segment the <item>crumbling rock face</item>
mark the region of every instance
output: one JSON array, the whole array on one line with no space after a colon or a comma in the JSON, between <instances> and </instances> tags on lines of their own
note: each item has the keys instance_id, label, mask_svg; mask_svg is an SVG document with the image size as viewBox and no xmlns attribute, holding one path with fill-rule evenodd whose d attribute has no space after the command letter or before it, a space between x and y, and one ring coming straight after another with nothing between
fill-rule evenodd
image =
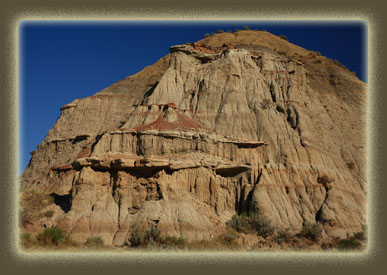
<instances>
[{"instance_id":1,"label":"crumbling rock face","mask_svg":"<svg viewBox=\"0 0 387 275\"><path fill-rule=\"evenodd\" d=\"M271 220L277 230L288 228L294 233L298 233L306 222L321 222L326 236L345 236L347 232L361 231L361 225L366 223L366 191L364 153L364 109L365 85L344 70L334 67L336 81L348 84L333 86L325 72L332 66L327 59L319 57L325 65L313 66L307 57L308 51L267 33L243 31L236 34L220 34L197 43L171 47L171 53L153 66L106 89L94 96L76 100L62 107L61 116L34 153L29 165L21 177L22 191L34 188L55 196L56 212L52 225L67 230L73 239L81 242L92 236L101 236L106 244L125 245L133 229L142 225L157 224L164 234L184 237L190 240L209 239L224 230L226 221L235 213L258 211ZM281 45L298 58L291 58L275 53L267 41ZM330 179L329 184L321 180L324 176ZM247 41L246 33L251 35L252 41ZM136 82L140 88L135 90Z\"/></svg>"}]
</instances>

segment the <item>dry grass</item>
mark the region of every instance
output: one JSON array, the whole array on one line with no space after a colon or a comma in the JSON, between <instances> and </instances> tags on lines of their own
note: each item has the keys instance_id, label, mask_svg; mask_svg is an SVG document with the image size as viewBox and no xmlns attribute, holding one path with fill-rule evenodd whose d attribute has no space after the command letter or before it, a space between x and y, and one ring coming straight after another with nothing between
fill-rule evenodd
<instances>
[{"instance_id":1,"label":"dry grass","mask_svg":"<svg viewBox=\"0 0 387 275\"><path fill-rule=\"evenodd\" d=\"M42 213L42 210L48 206L54 204L54 198L49 196L48 194L45 194L36 190L29 190L21 194L20 198L21 206L21 221L23 225L32 221L40 218L44 216L49 218L53 216L54 212L49 210Z\"/></svg>"}]
</instances>

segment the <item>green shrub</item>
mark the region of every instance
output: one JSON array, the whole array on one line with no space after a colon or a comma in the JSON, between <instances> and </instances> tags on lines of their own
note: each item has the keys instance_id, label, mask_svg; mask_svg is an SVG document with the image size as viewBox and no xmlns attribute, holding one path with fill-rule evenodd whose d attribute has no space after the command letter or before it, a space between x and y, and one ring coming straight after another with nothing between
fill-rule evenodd
<instances>
[{"instance_id":1,"label":"green shrub","mask_svg":"<svg viewBox=\"0 0 387 275\"><path fill-rule=\"evenodd\" d=\"M174 247L183 248L187 246L186 240L180 237L172 236L161 236L161 231L156 225L152 225L150 229L143 231L138 228L134 228L128 240L131 247L143 247L156 246L165 248L168 247Z\"/></svg>"},{"instance_id":2,"label":"green shrub","mask_svg":"<svg viewBox=\"0 0 387 275\"><path fill-rule=\"evenodd\" d=\"M339 241L338 244L338 249L341 250L350 250L359 249L361 246L361 242L354 236L351 237L347 236L347 238Z\"/></svg>"},{"instance_id":3,"label":"green shrub","mask_svg":"<svg viewBox=\"0 0 387 275\"><path fill-rule=\"evenodd\" d=\"M362 226L362 230L363 231L354 233L354 235L353 235L357 240L364 241L367 239L367 229L366 225L362 225L361 228Z\"/></svg>"},{"instance_id":4,"label":"green shrub","mask_svg":"<svg viewBox=\"0 0 387 275\"><path fill-rule=\"evenodd\" d=\"M363 231L355 233L354 232L354 237L358 240L362 241L366 240L366 233Z\"/></svg>"},{"instance_id":5,"label":"green shrub","mask_svg":"<svg viewBox=\"0 0 387 275\"><path fill-rule=\"evenodd\" d=\"M288 229L278 231L276 237L274 239L276 242L280 244L280 243L285 242L289 242L292 236L291 235L289 232L289 228L286 228Z\"/></svg>"},{"instance_id":6,"label":"green shrub","mask_svg":"<svg viewBox=\"0 0 387 275\"><path fill-rule=\"evenodd\" d=\"M320 238L322 234L322 228L320 224L316 223L308 223L303 226L303 227L300 234L301 236L311 240L314 241L318 241Z\"/></svg>"},{"instance_id":7,"label":"green shrub","mask_svg":"<svg viewBox=\"0 0 387 275\"><path fill-rule=\"evenodd\" d=\"M99 236L95 236L97 237L88 237L85 243L86 245L91 246L103 246L104 244L104 243L101 237Z\"/></svg>"},{"instance_id":8,"label":"green shrub","mask_svg":"<svg viewBox=\"0 0 387 275\"><path fill-rule=\"evenodd\" d=\"M241 233L246 233L255 232L259 235L265 237L265 238L270 235L274 232L274 228L271 224L271 221L262 216L258 213L254 213L249 216L244 213L243 212L240 216L234 215L231 220L227 221L226 225Z\"/></svg>"},{"instance_id":9,"label":"green shrub","mask_svg":"<svg viewBox=\"0 0 387 275\"><path fill-rule=\"evenodd\" d=\"M138 229L136 227L131 233L129 238L130 246L135 247L143 246L147 244L146 236L146 232L142 232Z\"/></svg>"},{"instance_id":10,"label":"green shrub","mask_svg":"<svg viewBox=\"0 0 387 275\"><path fill-rule=\"evenodd\" d=\"M151 224L151 228L145 231L141 231L141 229L137 228L134 229L131 234L129 240L131 246L135 247L142 246L146 246L151 244L153 245L158 243L162 240L161 233L160 229L156 226Z\"/></svg>"},{"instance_id":11,"label":"green shrub","mask_svg":"<svg viewBox=\"0 0 387 275\"><path fill-rule=\"evenodd\" d=\"M43 231L44 232L39 233L36 237L39 243L43 245L54 245L56 246L65 239L66 232L64 230L55 228L48 228Z\"/></svg>"},{"instance_id":12,"label":"green shrub","mask_svg":"<svg viewBox=\"0 0 387 275\"><path fill-rule=\"evenodd\" d=\"M248 233L251 229L249 222L246 215L245 216L244 214L240 216L236 215L232 216L231 220L227 221L226 224L228 226L234 229L238 232L244 233Z\"/></svg>"},{"instance_id":13,"label":"green shrub","mask_svg":"<svg viewBox=\"0 0 387 275\"><path fill-rule=\"evenodd\" d=\"M262 236L265 238L271 235L274 231L274 227L271 225L271 221L264 217L264 216L258 214L258 213L254 213L256 214L252 214L249 218L249 221L250 227L258 233L258 235Z\"/></svg>"}]
</instances>

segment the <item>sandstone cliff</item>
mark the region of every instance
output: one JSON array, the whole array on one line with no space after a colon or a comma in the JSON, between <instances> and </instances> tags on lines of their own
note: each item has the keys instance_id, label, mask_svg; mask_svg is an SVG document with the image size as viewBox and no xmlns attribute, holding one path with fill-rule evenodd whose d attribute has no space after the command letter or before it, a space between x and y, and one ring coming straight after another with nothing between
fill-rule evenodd
<instances>
[{"instance_id":1,"label":"sandstone cliff","mask_svg":"<svg viewBox=\"0 0 387 275\"><path fill-rule=\"evenodd\" d=\"M173 46L169 54L153 65L87 98L77 99L61 108L61 116L42 142L32 154L31 161L21 177L21 191L37 190L52 197L54 202L37 211L53 211L53 215L40 215L24 224L23 230L35 232L53 226L67 230L74 240L84 242L89 236L101 236L106 244L124 245L133 229L142 225L157 224L164 235L180 236L190 240L210 239L224 230L226 221L235 213L258 212L270 219L277 230L289 228L292 233L299 233L304 223L318 222L323 225L325 237L334 236L345 237L346 233L361 231L361 224L366 224L365 115L366 85L353 74L335 62L316 53L303 49L267 32L253 31L240 31L236 33L216 34L197 43Z\"/></svg>"}]
</instances>

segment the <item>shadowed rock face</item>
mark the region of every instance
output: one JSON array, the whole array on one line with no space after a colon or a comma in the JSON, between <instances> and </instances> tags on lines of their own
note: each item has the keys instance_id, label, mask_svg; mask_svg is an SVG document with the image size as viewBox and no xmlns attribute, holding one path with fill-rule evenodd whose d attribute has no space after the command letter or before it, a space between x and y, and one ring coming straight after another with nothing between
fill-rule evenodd
<instances>
[{"instance_id":1,"label":"shadowed rock face","mask_svg":"<svg viewBox=\"0 0 387 275\"><path fill-rule=\"evenodd\" d=\"M62 114L45 139L32 154L31 161L21 177L21 190L38 189L55 197L53 209L55 215L34 220L34 230L42 230L48 224L67 230L75 241L84 241L91 236L101 236L106 244L124 245L134 227L156 223L165 235L181 236L190 240L209 239L224 230L226 221L238 211L259 212L271 220L277 230L288 228L294 233L298 233L306 222L321 222L326 236L345 236L347 232L361 231L361 225L366 223L365 139L364 135L366 86L350 72L326 58L301 48L268 33L255 31L241 31L234 34L218 34L192 45L172 46L170 54L141 72L125 79L88 98L77 99L61 108ZM275 46L278 51L287 51L286 57L273 50Z\"/></svg>"}]
</instances>

